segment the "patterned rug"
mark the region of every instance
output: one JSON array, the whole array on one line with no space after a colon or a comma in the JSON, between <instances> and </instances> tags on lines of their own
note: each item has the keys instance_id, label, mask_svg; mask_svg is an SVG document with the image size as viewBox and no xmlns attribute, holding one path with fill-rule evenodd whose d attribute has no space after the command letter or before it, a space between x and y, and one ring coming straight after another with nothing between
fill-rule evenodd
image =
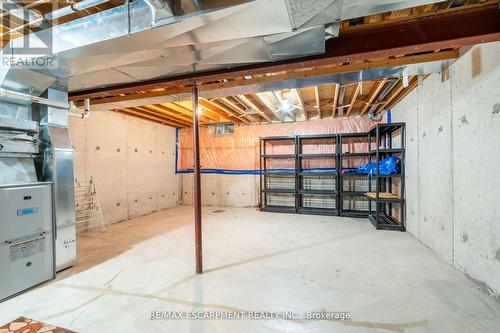
<instances>
[{"instance_id":1,"label":"patterned rug","mask_svg":"<svg viewBox=\"0 0 500 333\"><path fill-rule=\"evenodd\" d=\"M77 332L47 324L23 317L20 317L5 325L0 327L0 333L77 333Z\"/></svg>"}]
</instances>

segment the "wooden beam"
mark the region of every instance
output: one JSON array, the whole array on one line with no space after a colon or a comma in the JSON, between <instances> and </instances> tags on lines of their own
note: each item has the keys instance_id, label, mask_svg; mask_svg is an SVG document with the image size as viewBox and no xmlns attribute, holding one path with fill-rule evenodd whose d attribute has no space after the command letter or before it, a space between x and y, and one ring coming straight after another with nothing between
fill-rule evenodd
<instances>
[{"instance_id":1,"label":"wooden beam","mask_svg":"<svg viewBox=\"0 0 500 333\"><path fill-rule=\"evenodd\" d=\"M289 71L295 68L308 68L348 62L362 62L417 53L432 52L438 49L454 49L469 45L496 41L500 39L500 30L498 26L498 1L484 5L480 5L474 8L467 7L463 9L454 11L446 11L437 15L431 13L427 16L402 22L390 23L372 27L356 27L352 30L342 32L338 37L327 40L325 44L325 52L319 55L276 62L271 62L218 70L202 73L191 73L180 76L150 80L139 83L122 84L109 87L71 93L71 100L82 100L86 98L106 97L120 94L189 84L189 80L195 77L203 83L213 82L214 80L231 79L239 77L284 71Z\"/></svg>"},{"instance_id":2,"label":"wooden beam","mask_svg":"<svg viewBox=\"0 0 500 333\"><path fill-rule=\"evenodd\" d=\"M170 109L181 114L188 115L186 116L191 117L192 113L192 110L185 107L176 103L172 102L167 102L169 103L162 103L161 105L166 108Z\"/></svg>"},{"instance_id":3,"label":"wooden beam","mask_svg":"<svg viewBox=\"0 0 500 333\"><path fill-rule=\"evenodd\" d=\"M315 106L316 110L317 108L319 118L321 119L322 117L321 111L321 107L319 95L319 90L317 86L314 86L314 92L316 105Z\"/></svg>"},{"instance_id":4,"label":"wooden beam","mask_svg":"<svg viewBox=\"0 0 500 333\"><path fill-rule=\"evenodd\" d=\"M375 112L376 113L381 111L382 110L386 109L387 105L404 89L403 83L401 79L398 79L398 82L394 87L390 93L389 91L389 93L384 102L385 103L380 104Z\"/></svg>"},{"instance_id":5,"label":"wooden beam","mask_svg":"<svg viewBox=\"0 0 500 333\"><path fill-rule=\"evenodd\" d=\"M305 107L302 95L300 91L300 88L296 88L292 90L295 92L297 99L299 103L300 108L300 112L304 117L305 120L306 118L306 114ZM297 118L297 114L296 112L296 116L295 121Z\"/></svg>"},{"instance_id":6,"label":"wooden beam","mask_svg":"<svg viewBox=\"0 0 500 333\"><path fill-rule=\"evenodd\" d=\"M254 96L266 107L267 111L273 114L279 121L283 122L284 118L277 113L277 110L276 110L274 105L264 96L263 97L263 93L255 93ZM276 97L274 92L273 94L274 98L278 98L277 95Z\"/></svg>"},{"instance_id":7,"label":"wooden beam","mask_svg":"<svg viewBox=\"0 0 500 333\"><path fill-rule=\"evenodd\" d=\"M160 105L148 105L146 106L130 108L131 109L144 110L142 111L149 112L163 115L166 117L171 118L177 122L182 123L186 125L191 126L191 119L189 119L189 117L183 115L179 115L173 112L172 112L165 108Z\"/></svg>"},{"instance_id":8,"label":"wooden beam","mask_svg":"<svg viewBox=\"0 0 500 333\"><path fill-rule=\"evenodd\" d=\"M146 116L139 114L137 114L133 112L128 112L124 110L126 109L113 109L115 110L110 110L110 112L114 112L122 114L129 117L132 117L140 119L147 121L163 124L167 125L164 121L158 118ZM175 125L171 125L171 126L176 127Z\"/></svg>"},{"instance_id":9,"label":"wooden beam","mask_svg":"<svg viewBox=\"0 0 500 333\"><path fill-rule=\"evenodd\" d=\"M362 82L358 82L353 93L350 104L349 108L347 110L347 114L346 112L347 117L349 117L353 107L360 92Z\"/></svg>"},{"instance_id":10,"label":"wooden beam","mask_svg":"<svg viewBox=\"0 0 500 333\"><path fill-rule=\"evenodd\" d=\"M343 109L342 107L344 103L345 94L347 89L345 85L341 85L339 89L339 96L337 109L339 109L338 115L341 117L344 115Z\"/></svg>"},{"instance_id":11,"label":"wooden beam","mask_svg":"<svg viewBox=\"0 0 500 333\"><path fill-rule=\"evenodd\" d=\"M245 120L243 120L234 115L235 114L228 109L227 109L222 106L216 104L209 100L205 99L199 99L199 102L202 106L222 115L226 118L236 123L239 123L244 122L249 123Z\"/></svg>"},{"instance_id":12,"label":"wooden beam","mask_svg":"<svg viewBox=\"0 0 500 333\"><path fill-rule=\"evenodd\" d=\"M240 67L210 71L203 73L191 73L181 76L151 80L140 83L140 89L137 89L138 83L121 84L105 88L98 88L91 90L72 93L72 99L77 93L80 97L76 100L84 99L83 95L91 95L91 98L107 96L141 90L151 90L159 87L185 85L191 78L195 77L205 83L216 80L229 79L246 75L253 75L290 70L292 68L304 68L322 66L326 64L361 61L368 61L372 59L388 58L405 54L432 52L439 49L459 48L465 46L496 41L500 39L500 31L498 25L498 1L490 1L473 6L442 11L437 13L432 12L423 17L409 19L402 22L389 22L380 26L356 27L352 30L342 31L338 38L331 38L325 42L325 52L319 55L277 62L262 63Z\"/></svg>"},{"instance_id":13,"label":"wooden beam","mask_svg":"<svg viewBox=\"0 0 500 333\"><path fill-rule=\"evenodd\" d=\"M334 85L334 89L332 107L332 118L334 118L336 114L337 104L338 104L339 90L339 84L335 83Z\"/></svg>"},{"instance_id":14,"label":"wooden beam","mask_svg":"<svg viewBox=\"0 0 500 333\"><path fill-rule=\"evenodd\" d=\"M425 54L391 59L386 59L355 63L344 65L332 65L308 70L298 71L294 71L283 74L268 76L255 77L249 80L237 80L225 82L209 83L200 86L200 91L209 91L227 88L257 84L271 83L286 80L298 79L306 77L311 77L353 72L374 68L379 68L401 66L407 64L421 63L433 61L446 60L455 59L459 57L459 50L446 50L448 51L434 52L429 54ZM136 92L129 95L108 97L92 99L90 104L97 104L121 102L129 100L144 99L171 95L190 92L190 87L173 87L168 89L143 92ZM77 105L81 105L80 101ZM83 101L81 99L76 100Z\"/></svg>"},{"instance_id":15,"label":"wooden beam","mask_svg":"<svg viewBox=\"0 0 500 333\"><path fill-rule=\"evenodd\" d=\"M213 108L207 107L203 105L200 102L199 106L201 114L204 114L211 118L214 121L220 123L229 122L229 119L218 112L213 110Z\"/></svg>"},{"instance_id":16,"label":"wooden beam","mask_svg":"<svg viewBox=\"0 0 500 333\"><path fill-rule=\"evenodd\" d=\"M127 109L122 109L112 110L114 111L134 116L142 119L145 120L153 121L164 124L174 127L187 127L186 125L182 125L175 123L163 118L160 116L153 116L146 113L145 112L137 111L126 108Z\"/></svg>"},{"instance_id":17,"label":"wooden beam","mask_svg":"<svg viewBox=\"0 0 500 333\"><path fill-rule=\"evenodd\" d=\"M223 119L222 120L220 115L212 112L210 110L204 109L200 109L200 113L202 113L198 116L201 117L202 115L207 118L210 119L211 122L213 122L217 123L227 121L227 119L225 118ZM174 104L187 109L191 111L191 116L193 111L192 109L192 105L191 103L191 107L187 107L177 102L171 102Z\"/></svg>"},{"instance_id":18,"label":"wooden beam","mask_svg":"<svg viewBox=\"0 0 500 333\"><path fill-rule=\"evenodd\" d=\"M239 96L234 96L238 98L239 102L240 101L245 105L250 108L255 110L258 114L268 121L271 122L272 122L272 118L270 117L258 107L244 95L237 95Z\"/></svg>"},{"instance_id":19,"label":"wooden beam","mask_svg":"<svg viewBox=\"0 0 500 333\"><path fill-rule=\"evenodd\" d=\"M390 101L387 105L385 109L390 109L394 107L396 105L405 97L415 88L418 86L418 78L419 77L415 76L410 80L408 87L404 88L402 92L401 92Z\"/></svg>"},{"instance_id":20,"label":"wooden beam","mask_svg":"<svg viewBox=\"0 0 500 333\"><path fill-rule=\"evenodd\" d=\"M245 110L242 110L238 105L234 103L226 97L222 97L224 98L217 99L222 103L234 110L242 116L240 117L245 117L251 121L252 122L258 122L259 120L251 115L246 114Z\"/></svg>"},{"instance_id":21,"label":"wooden beam","mask_svg":"<svg viewBox=\"0 0 500 333\"><path fill-rule=\"evenodd\" d=\"M190 123L191 124L192 120L191 113L189 109L185 110L180 110L182 109L176 110L174 105L170 105L169 103L164 103L162 104L155 104L156 107L161 109L167 114L172 116L176 116ZM208 122L208 120L206 117L202 117L204 123Z\"/></svg>"},{"instance_id":22,"label":"wooden beam","mask_svg":"<svg viewBox=\"0 0 500 333\"><path fill-rule=\"evenodd\" d=\"M364 115L378 95L381 90L387 81L387 79L383 79L383 80L376 82L373 87L368 96L368 100L367 101L363 101L365 104L360 113L360 115Z\"/></svg>"},{"instance_id":23,"label":"wooden beam","mask_svg":"<svg viewBox=\"0 0 500 333\"><path fill-rule=\"evenodd\" d=\"M252 104L256 107L257 107L260 112L268 117L273 121L273 117L276 117L279 121L279 119L272 110L268 110L267 108L262 108L257 104L256 103L256 98L258 102L259 101L256 97L255 94L245 94L244 96L246 97L248 102Z\"/></svg>"},{"instance_id":24,"label":"wooden beam","mask_svg":"<svg viewBox=\"0 0 500 333\"><path fill-rule=\"evenodd\" d=\"M201 97L199 100L199 107L202 111L202 115L204 113L208 116L213 119L217 122L229 122L229 118L225 116L223 112L220 112L212 107L210 105L206 106L206 103L201 103Z\"/></svg>"},{"instance_id":25,"label":"wooden beam","mask_svg":"<svg viewBox=\"0 0 500 333\"><path fill-rule=\"evenodd\" d=\"M241 122L245 122L243 123L248 124L252 121L249 121L246 115L240 113L239 110L236 110L229 106L225 104L220 100L216 98L209 101L211 103L221 109L224 110L230 114L236 119Z\"/></svg>"},{"instance_id":26,"label":"wooden beam","mask_svg":"<svg viewBox=\"0 0 500 333\"><path fill-rule=\"evenodd\" d=\"M181 126L191 126L191 123L187 122L180 121L166 115L160 114L157 112L148 109L143 107L131 107L125 109L136 112L140 112L140 113L163 119L164 121L168 121L171 123Z\"/></svg>"},{"instance_id":27,"label":"wooden beam","mask_svg":"<svg viewBox=\"0 0 500 333\"><path fill-rule=\"evenodd\" d=\"M165 107L185 115L192 117L192 110L182 105L175 102L170 102L161 104ZM201 115L200 116L200 121L202 121L206 123L210 123L208 122L213 121L217 122L216 118L209 117L207 114Z\"/></svg>"}]
</instances>

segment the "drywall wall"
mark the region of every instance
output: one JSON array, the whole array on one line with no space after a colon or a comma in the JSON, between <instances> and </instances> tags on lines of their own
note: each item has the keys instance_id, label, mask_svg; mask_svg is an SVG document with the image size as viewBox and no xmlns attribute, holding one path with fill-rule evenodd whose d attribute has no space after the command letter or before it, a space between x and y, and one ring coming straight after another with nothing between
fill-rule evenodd
<instances>
[{"instance_id":1,"label":"drywall wall","mask_svg":"<svg viewBox=\"0 0 500 333\"><path fill-rule=\"evenodd\" d=\"M89 118L85 119L70 117L69 129L74 151L74 158L75 180L82 182L88 182L91 178L95 181L103 216L106 222L112 223L130 218L147 214L155 211L172 207L178 204L180 200L180 176L175 174L175 129L173 128L110 112L93 112Z\"/></svg>"},{"instance_id":2,"label":"drywall wall","mask_svg":"<svg viewBox=\"0 0 500 333\"><path fill-rule=\"evenodd\" d=\"M450 67L449 75L433 74L425 80L393 109L393 120L407 122L407 161L406 166L407 230L456 268L469 276L490 293L500 296L500 227L499 218L500 178L498 174L500 169L500 42L476 46L468 51Z\"/></svg>"},{"instance_id":3,"label":"drywall wall","mask_svg":"<svg viewBox=\"0 0 500 333\"><path fill-rule=\"evenodd\" d=\"M202 202L204 206L223 207L258 207L259 183L259 177L255 175L239 175L217 174L202 174L202 182L201 186L202 190ZM191 205L193 198L193 174L182 174L182 200L183 204Z\"/></svg>"}]
</instances>

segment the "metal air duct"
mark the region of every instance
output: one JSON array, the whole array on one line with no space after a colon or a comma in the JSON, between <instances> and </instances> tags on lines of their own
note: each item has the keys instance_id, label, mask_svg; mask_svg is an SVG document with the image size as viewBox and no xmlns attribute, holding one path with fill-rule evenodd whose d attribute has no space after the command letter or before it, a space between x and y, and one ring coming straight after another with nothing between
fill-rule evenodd
<instances>
[{"instance_id":1,"label":"metal air duct","mask_svg":"<svg viewBox=\"0 0 500 333\"><path fill-rule=\"evenodd\" d=\"M337 36L339 20L348 18L435 2L427 0L404 1L400 0L381 0L376 3L358 0L317 0L313 1L293 0L241 0L181 1L178 11L183 16L174 16L173 6L167 0L147 0L132 2L31 34L30 38L39 42L53 39L52 51L57 57L57 67L38 70L24 70L57 78L57 86L75 91L158 78L265 62L276 61L323 53L325 36L332 37ZM16 49L8 46L3 51L16 56ZM85 0L81 6L97 3L104 0ZM46 16L52 18L60 14L56 12ZM8 45L16 46L16 39Z\"/></svg>"},{"instance_id":2,"label":"metal air duct","mask_svg":"<svg viewBox=\"0 0 500 333\"><path fill-rule=\"evenodd\" d=\"M173 12L167 0L144 0L145 3L150 7L152 20L154 22L167 18L174 17Z\"/></svg>"}]
</instances>

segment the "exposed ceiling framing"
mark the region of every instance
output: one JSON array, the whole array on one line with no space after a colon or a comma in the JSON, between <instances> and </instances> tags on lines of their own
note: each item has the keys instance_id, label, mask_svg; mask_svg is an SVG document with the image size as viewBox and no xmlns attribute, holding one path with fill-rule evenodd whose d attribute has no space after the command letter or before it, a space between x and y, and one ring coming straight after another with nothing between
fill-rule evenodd
<instances>
[{"instance_id":1,"label":"exposed ceiling framing","mask_svg":"<svg viewBox=\"0 0 500 333\"><path fill-rule=\"evenodd\" d=\"M364 116L371 107L375 107L378 112L392 107L418 85L418 76L409 76L409 87L404 87L401 79L385 79L359 82L345 85L329 84L297 89L291 89L290 93L301 96L298 112L305 115L304 120L349 116ZM272 108L272 104L266 105L259 93L210 99L200 98L201 113L199 122L205 126L211 124L229 122L244 125L254 123L283 122L287 121ZM155 105L151 105L113 110L117 112L134 116L143 116L149 120L177 127L190 127L192 122L190 108L176 103L171 102ZM383 99L378 99L384 89L390 86L393 81L397 81L392 90L389 91ZM247 108L260 109L251 115L244 113ZM189 101L183 102L189 105Z\"/></svg>"},{"instance_id":2,"label":"exposed ceiling framing","mask_svg":"<svg viewBox=\"0 0 500 333\"><path fill-rule=\"evenodd\" d=\"M70 6L71 4L81 2L78 0L74 1L62 0L2 0L3 4L0 9L0 38L2 47L11 40L18 38L41 29L60 24L115 7L124 3L124 0L108 0L98 5L89 7L84 10L77 10L76 8L69 14L55 20L45 19L42 22L33 18L31 21L25 22L22 18L18 17L23 9L38 13L44 15L61 8Z\"/></svg>"},{"instance_id":3,"label":"exposed ceiling framing","mask_svg":"<svg viewBox=\"0 0 500 333\"><path fill-rule=\"evenodd\" d=\"M223 87L256 84L282 80L289 78L350 72L371 68L381 68L430 61L440 57L436 52L500 39L498 1L488 1L482 4L437 11L431 15L417 16L409 16L405 20L399 19L392 23L374 23L348 27L340 31L339 37L329 39L326 43L325 54L279 62L274 62L195 74L151 80L138 83L120 85L85 91L75 91L70 94L72 100L81 101L86 98L91 98L93 103L103 103L107 101L98 99L107 98L125 100L146 97L136 95L146 94L157 96L186 92L189 88L192 79L196 78L201 89L214 89Z\"/></svg>"},{"instance_id":4,"label":"exposed ceiling framing","mask_svg":"<svg viewBox=\"0 0 500 333\"><path fill-rule=\"evenodd\" d=\"M459 48L481 42L500 39L500 32L498 16L498 3L487 2L471 5L465 9L457 8L438 10L432 13L415 14L411 11L397 14L385 15L383 20L367 19L354 26L352 22L344 23L339 37L327 41L325 54L278 63L270 63L199 74L196 77L201 91L236 91L240 88L258 86L291 80L367 70L457 59L460 54ZM347 116L366 116L369 111L377 113L392 107L417 86L418 78L410 75L408 87L404 87L401 79L384 77L377 80L339 84L314 85L306 88L292 89L297 105L295 116L284 117L264 101L260 92L231 95L223 94L201 101L204 112L215 112L225 121L241 124L263 123ZM106 88L94 91L72 92L70 98L80 103L85 98L91 98L92 105L135 104L158 104L147 102L165 97L190 93L192 77L187 76ZM215 123L214 119L207 118L202 121L203 125ZM191 126L185 109L186 123L179 127ZM111 108L121 112L127 112L120 108ZM443 24L447 29L436 29ZM160 102L165 107L171 104ZM381 98L381 92L385 92L385 97ZM158 121L166 123L165 118ZM208 103L214 106L211 110Z\"/></svg>"},{"instance_id":5,"label":"exposed ceiling framing","mask_svg":"<svg viewBox=\"0 0 500 333\"><path fill-rule=\"evenodd\" d=\"M132 116L176 127L190 127L192 119L191 102L179 97L174 101L168 96L184 96L191 91L192 79L196 79L201 92L217 92L200 101L202 112L200 119L202 125L226 122L245 124L294 121L331 117L354 116L364 116L368 113L377 113L392 107L417 86L422 77L408 76L408 86L404 86L401 78L381 77L376 80L344 83L314 84L309 87L292 88L267 92L257 89L251 92L244 90L237 92L239 87L259 87L279 82L332 75L439 61L453 60L459 57L461 47L500 39L499 1L468 0L462 1L448 1L368 16L341 22L341 29L338 37L327 40L324 54L279 62L266 63L174 77L170 77L100 88L94 90L70 92L70 99L80 105L85 98L91 98L91 104ZM121 4L122 0L113 0L63 18L59 23L80 17ZM32 6L43 14L51 10L53 1L37 0ZM8 31L23 22L14 22L0 28L5 35L9 35ZM289 99L293 101L289 116L286 110L278 106ZM9 22L10 14L0 12L5 22ZM67 6L67 1L57 1L59 6ZM17 36L27 33L29 29L21 29Z\"/></svg>"}]
</instances>

